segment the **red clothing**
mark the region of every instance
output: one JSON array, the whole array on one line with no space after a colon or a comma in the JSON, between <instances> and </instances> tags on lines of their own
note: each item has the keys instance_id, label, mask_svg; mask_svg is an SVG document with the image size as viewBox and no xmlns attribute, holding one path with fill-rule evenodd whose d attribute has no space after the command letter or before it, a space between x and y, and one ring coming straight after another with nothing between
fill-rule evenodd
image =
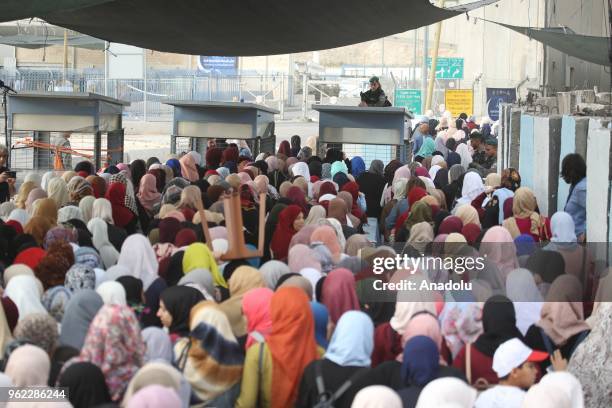
<instances>
[{"instance_id":1,"label":"red clothing","mask_svg":"<svg viewBox=\"0 0 612 408\"><path fill-rule=\"evenodd\" d=\"M492 368L493 358L482 353L475 348L472 343L471 348L471 374L472 384L474 384L477 380L481 378L487 381L488 384L498 384L498 379L497 375ZM464 346L455 358L452 365L467 376L466 369L466 346Z\"/></svg>"},{"instance_id":2,"label":"red clothing","mask_svg":"<svg viewBox=\"0 0 612 408\"><path fill-rule=\"evenodd\" d=\"M544 217L545 222L543 234L538 235L531 233L531 223L532 223L530 218L523 218L513 217L516 223L521 234L528 234L532 236L536 242L544 241L548 241L552 235L550 224L550 220L548 217Z\"/></svg>"},{"instance_id":3,"label":"red clothing","mask_svg":"<svg viewBox=\"0 0 612 408\"><path fill-rule=\"evenodd\" d=\"M373 368L386 361L394 361L398 355L403 352L401 344L401 337L391 326L389 322L387 322L377 326L374 335L374 346L371 358L371 367Z\"/></svg>"}]
</instances>

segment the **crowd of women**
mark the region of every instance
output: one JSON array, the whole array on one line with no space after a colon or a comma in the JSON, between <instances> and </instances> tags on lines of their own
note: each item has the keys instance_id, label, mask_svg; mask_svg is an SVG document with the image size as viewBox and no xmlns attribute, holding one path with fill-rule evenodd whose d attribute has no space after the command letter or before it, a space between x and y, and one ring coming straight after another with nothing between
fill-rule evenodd
<instances>
[{"instance_id":1,"label":"crowd of women","mask_svg":"<svg viewBox=\"0 0 612 408\"><path fill-rule=\"evenodd\" d=\"M563 159L563 177L571 186L566 211L541 215L534 193L522 185L516 168L484 176L480 167L470 165L473 152L464 131L458 138L436 123L421 128L425 148L409 163L372 161L368 167L361 157L346 158L340 149L331 148L318 156L314 137L302 145L298 136L282 142L276 154L261 153L254 158L246 144L230 144L222 150L212 140L204 156L194 151L162 160L155 158L111 165L97 171L88 161L78 162L72 171L27 175L10 201L0 204L0 265L3 287L0 309L0 347L3 352L0 379L2 387L66 387L69 396L56 406L109 407L398 407L611 407L612 366L612 304L604 301L612 283L584 244L584 161L576 154ZM224 256L236 243L225 226L224 204L229 192L239 194L246 247L258 247L259 209L265 207L264 251L259 258L228 259ZM374 260L399 255L426 258L482 258L486 267L461 274L449 268L386 269L382 274L373 273ZM471 290L414 293L388 301L372 292L374 281L471 282ZM363 228L377 219L379 240L371 243ZM205 240L201 222L208 224L211 243ZM40 406L35 401L14 406Z\"/></svg>"}]
</instances>

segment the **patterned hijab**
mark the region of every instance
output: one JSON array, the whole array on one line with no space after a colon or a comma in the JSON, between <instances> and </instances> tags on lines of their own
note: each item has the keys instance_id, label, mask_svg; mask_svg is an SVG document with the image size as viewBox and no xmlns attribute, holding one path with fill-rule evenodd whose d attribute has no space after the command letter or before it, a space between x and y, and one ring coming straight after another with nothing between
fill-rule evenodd
<instances>
[{"instance_id":1,"label":"patterned hijab","mask_svg":"<svg viewBox=\"0 0 612 408\"><path fill-rule=\"evenodd\" d=\"M111 177L109 183L109 187L113 183L119 183L123 184L126 188L125 200L124 205L129 209L135 214L138 214L135 198L134 188L131 182L127 178L123 171L116 174Z\"/></svg>"},{"instance_id":2,"label":"patterned hijab","mask_svg":"<svg viewBox=\"0 0 612 408\"><path fill-rule=\"evenodd\" d=\"M105 377L113 401L120 401L130 380L142 365L146 348L141 336L139 324L132 310L128 306L114 305L104 305L97 314L91 324L83 347L77 360L92 363L100 367Z\"/></svg>"}]
</instances>

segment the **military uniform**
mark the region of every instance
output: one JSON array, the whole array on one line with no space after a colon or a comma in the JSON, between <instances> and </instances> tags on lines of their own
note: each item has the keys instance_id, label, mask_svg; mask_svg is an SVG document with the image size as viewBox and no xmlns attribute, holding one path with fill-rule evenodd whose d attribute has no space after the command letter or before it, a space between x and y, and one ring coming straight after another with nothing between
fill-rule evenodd
<instances>
[{"instance_id":1,"label":"military uniform","mask_svg":"<svg viewBox=\"0 0 612 408\"><path fill-rule=\"evenodd\" d=\"M375 91L370 90L361 93L361 100L365 102L369 107L379 107L390 106L387 101L387 98L384 92L380 87Z\"/></svg>"}]
</instances>

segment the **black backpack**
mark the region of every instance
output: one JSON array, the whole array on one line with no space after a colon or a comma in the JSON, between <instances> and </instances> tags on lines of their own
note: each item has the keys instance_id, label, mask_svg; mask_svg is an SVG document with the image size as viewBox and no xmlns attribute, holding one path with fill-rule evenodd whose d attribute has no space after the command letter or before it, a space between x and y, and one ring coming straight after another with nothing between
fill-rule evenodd
<instances>
[{"instance_id":1,"label":"black backpack","mask_svg":"<svg viewBox=\"0 0 612 408\"><path fill-rule=\"evenodd\" d=\"M326 391L323 377L321 371L322 360L315 361L315 378L318 394L318 401L313 408L334 408L334 404L354 383L367 369L363 369L359 370L348 379L333 393Z\"/></svg>"}]
</instances>

